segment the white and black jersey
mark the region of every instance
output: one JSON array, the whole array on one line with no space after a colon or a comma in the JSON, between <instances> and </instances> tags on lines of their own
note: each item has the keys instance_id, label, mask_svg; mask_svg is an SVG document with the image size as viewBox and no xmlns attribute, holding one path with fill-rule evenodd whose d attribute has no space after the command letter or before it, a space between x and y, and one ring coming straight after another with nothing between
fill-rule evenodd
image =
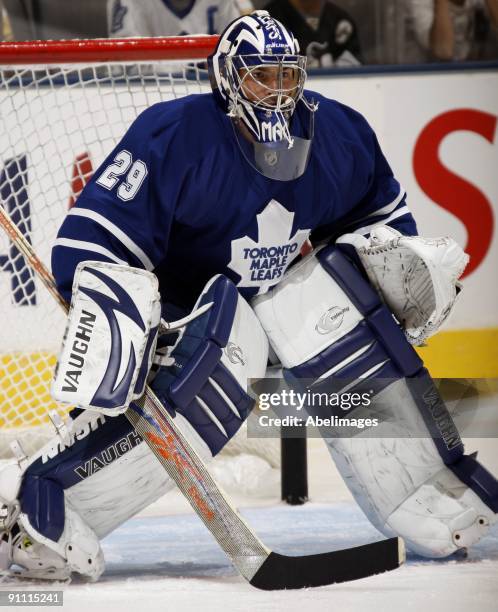
<instances>
[{"instance_id":1,"label":"white and black jersey","mask_svg":"<svg viewBox=\"0 0 498 612\"><path fill-rule=\"evenodd\" d=\"M265 8L272 17L282 22L287 28L291 30L299 42L302 53L308 55L308 67L322 67L354 65L362 63L362 58L356 24L348 13L333 3L328 1L324 2L320 15L316 17L307 16L298 11L288 0L272 0Z\"/></svg>"}]
</instances>

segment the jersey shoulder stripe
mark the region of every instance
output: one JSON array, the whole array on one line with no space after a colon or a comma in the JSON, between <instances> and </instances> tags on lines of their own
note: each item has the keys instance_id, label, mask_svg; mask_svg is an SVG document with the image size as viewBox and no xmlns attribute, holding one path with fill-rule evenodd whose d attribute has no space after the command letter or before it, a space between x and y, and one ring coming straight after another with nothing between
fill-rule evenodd
<instances>
[{"instance_id":1,"label":"jersey shoulder stripe","mask_svg":"<svg viewBox=\"0 0 498 612\"><path fill-rule=\"evenodd\" d=\"M78 216L87 218L100 225L117 238L142 264L144 268L150 271L154 268L153 263L144 251L123 231L115 224L101 214L93 210L77 207L70 210L68 214L74 216Z\"/></svg>"}]
</instances>

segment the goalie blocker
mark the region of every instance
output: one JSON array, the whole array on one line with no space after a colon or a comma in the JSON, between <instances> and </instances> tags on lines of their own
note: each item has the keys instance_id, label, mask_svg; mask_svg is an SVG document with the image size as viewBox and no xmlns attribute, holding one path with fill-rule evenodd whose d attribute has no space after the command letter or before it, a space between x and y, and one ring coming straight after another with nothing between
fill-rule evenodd
<instances>
[{"instance_id":1,"label":"goalie blocker","mask_svg":"<svg viewBox=\"0 0 498 612\"><path fill-rule=\"evenodd\" d=\"M93 409L114 416L125 411L133 399L137 399L143 394L147 376L155 349L161 314L161 305L156 276L144 270L100 262L87 262L79 263L74 276L71 303L61 352L56 369L52 386L52 397L60 402Z\"/></svg>"},{"instance_id":2,"label":"goalie blocker","mask_svg":"<svg viewBox=\"0 0 498 612\"><path fill-rule=\"evenodd\" d=\"M105 568L99 540L174 486L161 465L121 412L143 391L156 340L159 318L157 284L152 274L124 266L86 261L79 268L73 288L73 299L54 385L58 397L86 409L59 430L59 434L28 461L10 464L0 472L0 569L8 573L13 564L22 567L22 575L40 578L67 578L73 571L96 580ZM175 419L181 432L205 461L216 454L238 430L252 407L253 401L246 392L248 378L264 376L269 348L266 337L253 311L226 277L216 276L205 287L191 314L180 322L163 326L180 332L167 365L160 367L151 387Z\"/></svg>"},{"instance_id":3,"label":"goalie blocker","mask_svg":"<svg viewBox=\"0 0 498 612\"><path fill-rule=\"evenodd\" d=\"M358 407L345 411L338 408L308 406L308 411L323 417L377 417L379 422L374 432L359 429L351 436L351 427L346 435L338 428L321 428L321 432L338 469L359 505L375 527L387 536L400 535L413 551L428 557L443 557L478 541L496 519L498 508L498 482L476 459L475 455L466 456L456 428L430 376L390 312L370 285L338 247L327 247L306 257L286 274L281 282L266 294L253 299L253 307L268 336L271 346L281 361L287 381L302 388L306 382L311 392L373 390L374 396L370 408Z\"/></svg>"}]
</instances>

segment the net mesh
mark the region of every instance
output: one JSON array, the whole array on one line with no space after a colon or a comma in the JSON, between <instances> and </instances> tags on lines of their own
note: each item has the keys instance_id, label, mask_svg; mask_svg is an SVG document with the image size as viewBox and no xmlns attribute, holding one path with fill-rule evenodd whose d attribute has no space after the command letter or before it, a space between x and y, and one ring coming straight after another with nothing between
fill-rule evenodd
<instances>
[{"instance_id":1,"label":"net mesh","mask_svg":"<svg viewBox=\"0 0 498 612\"><path fill-rule=\"evenodd\" d=\"M50 266L51 247L65 215L90 177L140 112L155 103L210 90L203 63L187 62L127 64L121 62L88 65L68 64L57 66L0 66L0 201L46 265ZM54 430L48 424L48 410L55 410L64 417L69 409L56 404L50 397L49 387L62 337L65 318L61 310L37 280L19 252L0 230L0 457L9 455L9 441L17 437L28 454L34 452Z\"/></svg>"}]
</instances>

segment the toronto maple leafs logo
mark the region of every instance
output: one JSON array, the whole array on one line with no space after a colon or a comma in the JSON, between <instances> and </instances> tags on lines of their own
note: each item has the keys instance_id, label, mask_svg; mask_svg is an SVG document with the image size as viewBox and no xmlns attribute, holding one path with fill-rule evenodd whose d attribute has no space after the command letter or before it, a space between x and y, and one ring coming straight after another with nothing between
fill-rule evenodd
<instances>
[{"instance_id":1,"label":"toronto maple leafs logo","mask_svg":"<svg viewBox=\"0 0 498 612\"><path fill-rule=\"evenodd\" d=\"M263 293L280 280L291 262L299 255L301 247L308 237L310 229L300 229L291 236L294 214L288 211L277 201L272 199L261 213L257 215L258 233L258 241L256 242L247 236L232 241L231 248L231 260L228 267L237 273L242 279L238 282L238 287L258 287L258 293Z\"/></svg>"}]
</instances>

